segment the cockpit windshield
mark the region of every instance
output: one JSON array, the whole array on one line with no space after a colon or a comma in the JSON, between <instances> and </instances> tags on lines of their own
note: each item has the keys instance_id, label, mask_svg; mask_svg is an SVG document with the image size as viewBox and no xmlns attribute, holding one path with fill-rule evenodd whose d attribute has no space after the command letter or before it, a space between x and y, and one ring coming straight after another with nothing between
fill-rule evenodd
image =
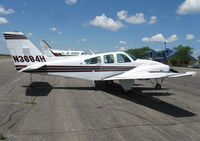
<instances>
[{"instance_id":1,"label":"cockpit windshield","mask_svg":"<svg viewBox=\"0 0 200 141\"><path fill-rule=\"evenodd\" d=\"M128 54L134 61L138 59L132 55L128 53Z\"/></svg>"}]
</instances>

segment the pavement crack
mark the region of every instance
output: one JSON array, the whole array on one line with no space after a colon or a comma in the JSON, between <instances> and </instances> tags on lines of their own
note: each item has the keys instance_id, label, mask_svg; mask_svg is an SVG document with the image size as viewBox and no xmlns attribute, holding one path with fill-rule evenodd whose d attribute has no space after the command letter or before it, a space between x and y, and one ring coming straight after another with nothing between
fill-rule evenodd
<instances>
[{"instance_id":1,"label":"pavement crack","mask_svg":"<svg viewBox=\"0 0 200 141\"><path fill-rule=\"evenodd\" d=\"M114 108L99 108L102 109L111 110L118 111L130 114L131 115L137 117L146 121L149 123L153 124L152 125L155 123L143 117L138 115L125 110Z\"/></svg>"},{"instance_id":2,"label":"pavement crack","mask_svg":"<svg viewBox=\"0 0 200 141\"><path fill-rule=\"evenodd\" d=\"M0 124L0 127L5 125L11 121L13 116L19 112L24 110L24 108L22 108L18 110L11 113L8 118L4 123Z\"/></svg>"},{"instance_id":3,"label":"pavement crack","mask_svg":"<svg viewBox=\"0 0 200 141\"><path fill-rule=\"evenodd\" d=\"M197 123L195 122L188 122L186 123L178 123L162 124L153 124L155 125L150 124L146 124L130 125L132 124L128 125L122 125L107 127L99 128L87 129L79 130L63 131L46 132L29 132L17 133L17 132L14 134L19 135L46 135L55 134L53 135L58 134L66 134L81 133L93 132L104 131L118 129L128 128L135 127L160 127L175 126L183 125L188 124Z\"/></svg>"},{"instance_id":4,"label":"pavement crack","mask_svg":"<svg viewBox=\"0 0 200 141\"><path fill-rule=\"evenodd\" d=\"M18 123L21 119L22 118L26 115L32 110L34 106L33 106L23 114L12 124L7 128L10 129Z\"/></svg>"}]
</instances>

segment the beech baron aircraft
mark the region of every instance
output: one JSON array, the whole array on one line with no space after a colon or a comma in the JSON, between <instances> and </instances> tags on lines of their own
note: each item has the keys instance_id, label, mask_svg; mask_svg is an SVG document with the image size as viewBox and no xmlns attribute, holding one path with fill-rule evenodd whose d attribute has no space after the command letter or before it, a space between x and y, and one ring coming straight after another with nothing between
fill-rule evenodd
<instances>
[{"instance_id":1,"label":"beech baron aircraft","mask_svg":"<svg viewBox=\"0 0 200 141\"><path fill-rule=\"evenodd\" d=\"M15 66L18 72L22 72L40 74L56 76L60 76L70 78L77 78L90 80L97 81L103 81L110 85L114 80L118 80L125 92L131 90L135 80L155 80L155 89L161 89L162 82L165 78L169 78L185 76L194 76L197 72L193 72L179 73L172 69L167 65L154 61L142 59L137 59L123 52L112 52L100 54L86 55L76 56L63 58L57 57L48 57L40 52L36 46L21 32L5 32L4 37L6 41L8 49L9 49Z\"/></svg>"}]
</instances>

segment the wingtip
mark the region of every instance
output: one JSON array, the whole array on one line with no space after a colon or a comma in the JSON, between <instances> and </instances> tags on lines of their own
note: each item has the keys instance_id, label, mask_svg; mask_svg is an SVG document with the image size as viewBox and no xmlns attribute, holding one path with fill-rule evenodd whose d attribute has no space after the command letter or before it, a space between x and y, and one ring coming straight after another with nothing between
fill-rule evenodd
<instances>
[{"instance_id":1,"label":"wingtip","mask_svg":"<svg viewBox=\"0 0 200 141\"><path fill-rule=\"evenodd\" d=\"M194 71L189 71L185 73L192 76L195 76L197 73Z\"/></svg>"}]
</instances>

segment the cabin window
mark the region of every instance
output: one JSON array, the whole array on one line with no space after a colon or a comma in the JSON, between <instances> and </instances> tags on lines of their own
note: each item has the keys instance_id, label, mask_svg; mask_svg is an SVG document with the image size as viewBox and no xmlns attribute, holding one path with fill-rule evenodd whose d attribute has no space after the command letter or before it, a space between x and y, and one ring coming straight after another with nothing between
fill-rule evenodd
<instances>
[{"instance_id":1,"label":"cabin window","mask_svg":"<svg viewBox=\"0 0 200 141\"><path fill-rule=\"evenodd\" d=\"M108 64L109 63L114 63L114 55L110 54L111 55L104 55L103 59L104 57L104 63Z\"/></svg>"},{"instance_id":2,"label":"cabin window","mask_svg":"<svg viewBox=\"0 0 200 141\"><path fill-rule=\"evenodd\" d=\"M91 58L86 60L85 61L86 64L97 64L101 63L101 59L99 55L98 57Z\"/></svg>"},{"instance_id":3,"label":"cabin window","mask_svg":"<svg viewBox=\"0 0 200 141\"><path fill-rule=\"evenodd\" d=\"M118 63L122 63L131 62L131 61L126 55L122 54L117 54L117 61Z\"/></svg>"}]
</instances>

